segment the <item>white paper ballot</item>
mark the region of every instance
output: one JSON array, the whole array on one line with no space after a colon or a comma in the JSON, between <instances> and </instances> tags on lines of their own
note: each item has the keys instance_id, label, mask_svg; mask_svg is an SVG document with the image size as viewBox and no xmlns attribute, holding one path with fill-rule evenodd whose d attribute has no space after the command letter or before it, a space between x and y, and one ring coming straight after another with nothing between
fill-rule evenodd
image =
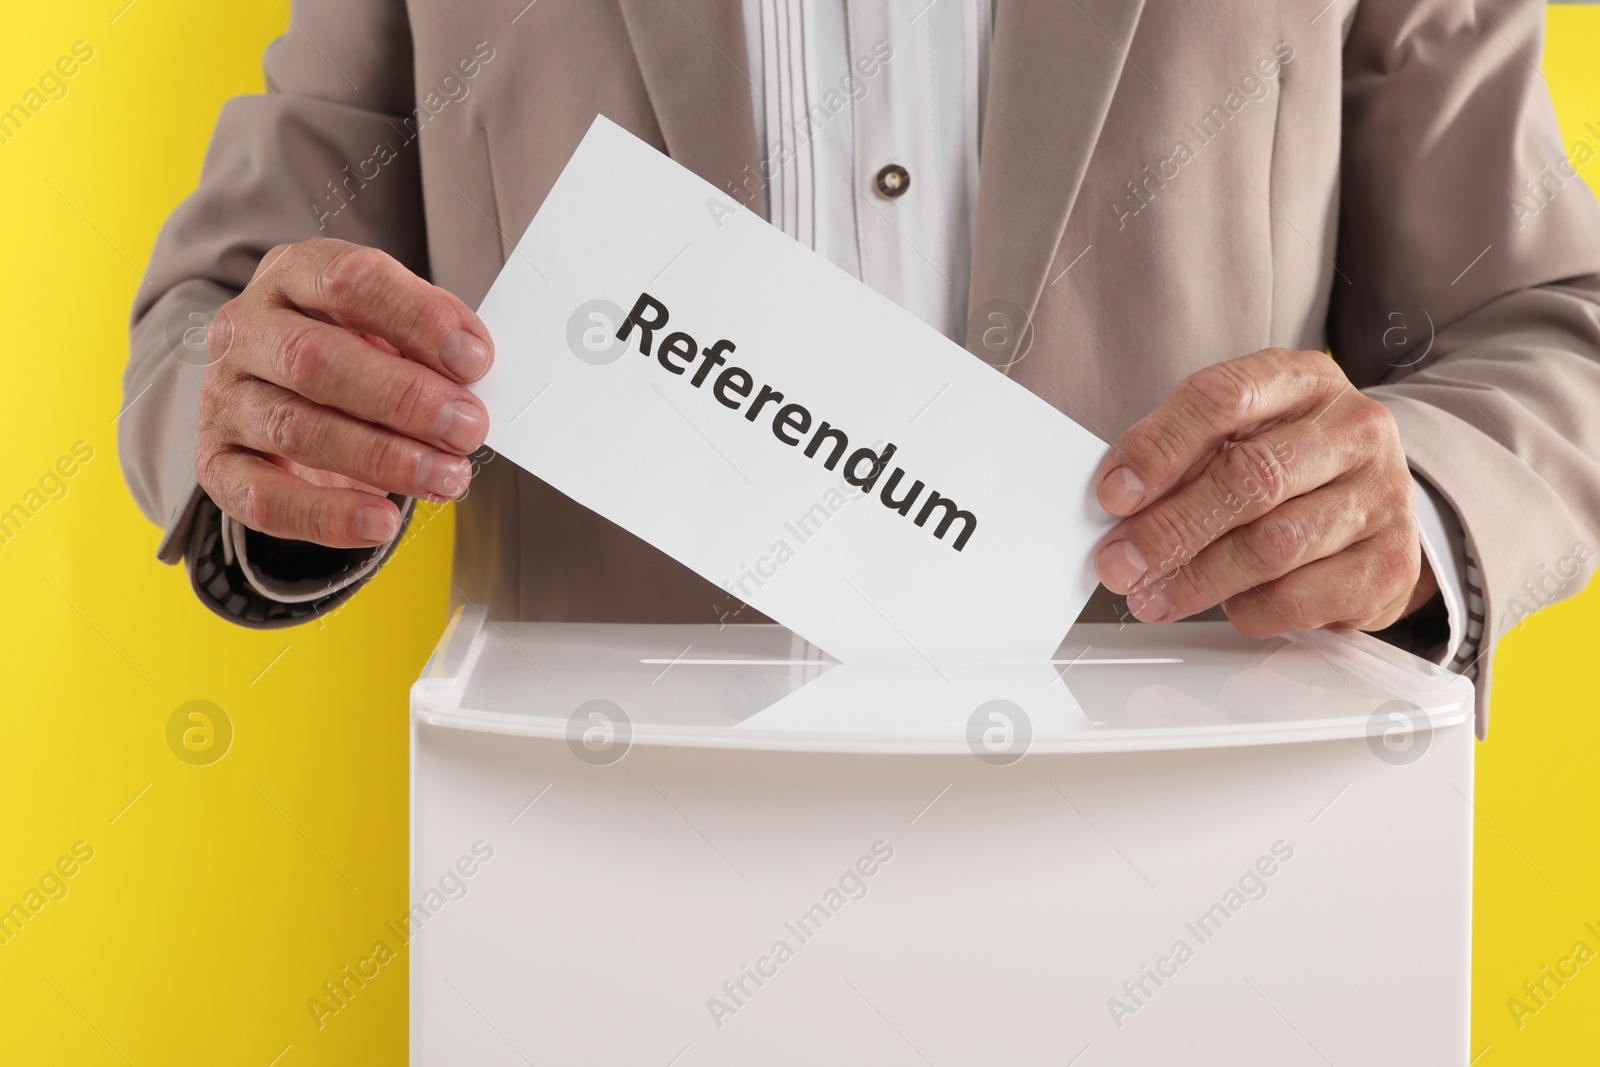
<instances>
[{"instance_id":1,"label":"white paper ballot","mask_svg":"<svg viewBox=\"0 0 1600 1067\"><path fill-rule=\"evenodd\" d=\"M1047 403L615 124L599 117L562 173L479 309L497 344L493 370L473 388L492 418L488 443L502 455L716 583L728 593L728 611L745 601L846 663L971 663L1049 659L1095 587L1090 550L1112 521L1093 499L1092 478L1106 445Z\"/></svg>"}]
</instances>

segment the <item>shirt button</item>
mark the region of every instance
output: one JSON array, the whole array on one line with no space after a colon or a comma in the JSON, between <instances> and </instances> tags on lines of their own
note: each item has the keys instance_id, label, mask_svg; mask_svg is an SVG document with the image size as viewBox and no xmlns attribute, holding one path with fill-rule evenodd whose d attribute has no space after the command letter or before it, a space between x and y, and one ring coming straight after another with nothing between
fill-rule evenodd
<instances>
[{"instance_id":1,"label":"shirt button","mask_svg":"<svg viewBox=\"0 0 1600 1067\"><path fill-rule=\"evenodd\" d=\"M878 171L875 178L875 188L880 195L891 199L900 197L908 191L911 179L909 173L904 167L897 164L888 164Z\"/></svg>"}]
</instances>

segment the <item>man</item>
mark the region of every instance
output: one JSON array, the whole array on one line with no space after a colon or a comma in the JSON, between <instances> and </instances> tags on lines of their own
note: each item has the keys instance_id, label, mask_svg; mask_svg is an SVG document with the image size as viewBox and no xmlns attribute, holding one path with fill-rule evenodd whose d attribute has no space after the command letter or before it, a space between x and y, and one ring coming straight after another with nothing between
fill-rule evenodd
<instances>
[{"instance_id":1,"label":"man","mask_svg":"<svg viewBox=\"0 0 1600 1067\"><path fill-rule=\"evenodd\" d=\"M605 114L938 327L1113 444L1098 482L1101 504L1124 519L1096 555L1102 583L1145 622L1222 612L1249 635L1334 625L1359 626L1478 677L1482 731L1493 643L1533 608L1581 589L1593 568L1592 531L1600 501L1600 209L1568 159L1539 68L1544 8L1537 0L1191 4L1173 0L945 0L894 8L852 0L621 0L526 4L521 0L300 0L291 31L267 52L268 92L224 107L199 190L168 221L135 311L127 396L154 389L121 420L123 464L143 510L166 529L160 559L187 560L198 595L222 615L256 627L302 622L345 601L389 555L415 498L459 498L456 593L511 618L708 622L730 615L724 592L505 461L484 463L485 410L466 389L493 359L493 339L472 311L595 115ZM1044 476L1052 457L1021 456Z\"/></svg>"}]
</instances>

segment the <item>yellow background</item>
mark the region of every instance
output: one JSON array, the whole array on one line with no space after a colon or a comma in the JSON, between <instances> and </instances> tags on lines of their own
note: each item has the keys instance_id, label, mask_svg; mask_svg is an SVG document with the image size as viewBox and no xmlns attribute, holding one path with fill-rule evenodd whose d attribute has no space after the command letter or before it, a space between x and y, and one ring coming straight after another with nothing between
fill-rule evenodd
<instances>
[{"instance_id":1,"label":"yellow background","mask_svg":"<svg viewBox=\"0 0 1600 1067\"><path fill-rule=\"evenodd\" d=\"M405 1062L407 980L403 964L388 966L319 1030L305 1003L344 966L364 957L406 905L406 691L445 620L451 515L433 518L353 604L319 625L265 633L236 629L200 608L181 573L152 561L158 532L139 515L123 484L114 447L128 309L162 218L195 184L208 134L224 99L261 89L261 50L286 27L287 1L107 0L88 4L10 5L0 21L0 104L8 106L79 39L96 54L0 153L0 199L5 237L0 273L8 381L0 437L0 511L19 501L80 440L94 456L0 553L0 813L0 906L9 906L80 840L95 853L11 943L0 947L0 1064L337 1064ZM1505 1002L1583 938L1600 951L1584 920L1600 925L1600 856L1592 819L1600 807L1600 700L1593 689L1600 595L1593 590L1533 618L1500 649L1491 742L1479 749L1473 1050L1481 1067L1600 1063L1600 961L1589 965L1519 1030ZM1546 64L1569 135L1599 150L1600 104L1600 8L1555 7ZM167 720L181 703L215 701L234 725L232 749L211 767L181 763L167 746ZM1428 905L1394 888L1394 922ZM1415 960L1416 982L1439 981L1428 960Z\"/></svg>"}]
</instances>

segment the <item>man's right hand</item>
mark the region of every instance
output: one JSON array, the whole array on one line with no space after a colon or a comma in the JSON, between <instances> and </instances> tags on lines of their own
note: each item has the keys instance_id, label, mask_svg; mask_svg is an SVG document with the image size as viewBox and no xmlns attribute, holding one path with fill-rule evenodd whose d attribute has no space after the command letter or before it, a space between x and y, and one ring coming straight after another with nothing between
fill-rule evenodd
<instances>
[{"instance_id":1,"label":"man's right hand","mask_svg":"<svg viewBox=\"0 0 1600 1067\"><path fill-rule=\"evenodd\" d=\"M485 325L461 299L419 278L381 250L318 238L273 249L264 257L246 290L219 310L208 329L209 361L202 386L196 465L197 480L223 512L261 534L341 548L363 548L383 544L397 533L401 517L388 492L444 502L462 496L471 474L467 455L483 444L489 426L486 408L461 384L482 378L493 360L492 343Z\"/></svg>"}]
</instances>

